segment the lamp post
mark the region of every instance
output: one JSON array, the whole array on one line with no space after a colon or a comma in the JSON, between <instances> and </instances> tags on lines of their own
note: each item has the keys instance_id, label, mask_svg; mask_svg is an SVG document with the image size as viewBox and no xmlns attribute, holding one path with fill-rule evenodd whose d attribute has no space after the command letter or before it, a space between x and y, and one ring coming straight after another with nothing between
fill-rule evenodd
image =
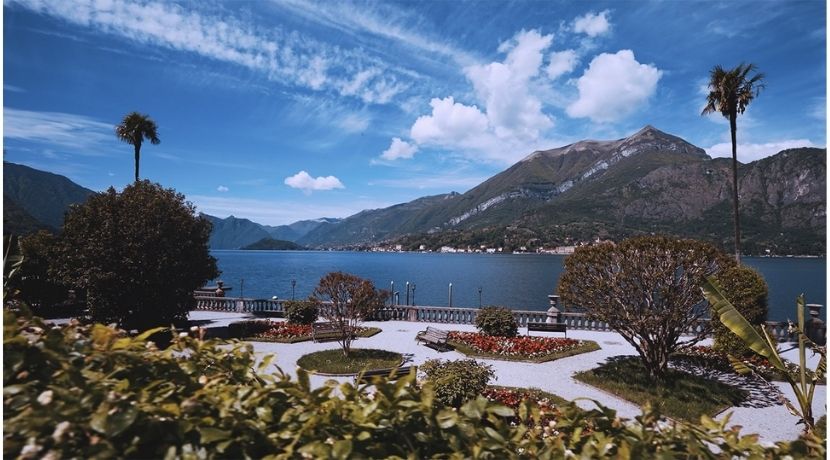
<instances>
[{"instance_id":1,"label":"lamp post","mask_svg":"<svg viewBox=\"0 0 830 460\"><path fill-rule=\"evenodd\" d=\"M452 283L449 283L448 291L449 303L449 307L452 307Z\"/></svg>"},{"instance_id":2,"label":"lamp post","mask_svg":"<svg viewBox=\"0 0 830 460\"><path fill-rule=\"evenodd\" d=\"M479 303L479 308L483 307L482 306L482 287L480 286L478 287Z\"/></svg>"},{"instance_id":3,"label":"lamp post","mask_svg":"<svg viewBox=\"0 0 830 460\"><path fill-rule=\"evenodd\" d=\"M416 286L413 282L412 287L412 304L410 305L414 306L416 305L415 302L415 292Z\"/></svg>"},{"instance_id":4,"label":"lamp post","mask_svg":"<svg viewBox=\"0 0 830 460\"><path fill-rule=\"evenodd\" d=\"M410 283L407 281L405 285L406 289L406 293L405 304L408 305L409 305L410 297Z\"/></svg>"},{"instance_id":5,"label":"lamp post","mask_svg":"<svg viewBox=\"0 0 830 460\"><path fill-rule=\"evenodd\" d=\"M294 279L291 280L292 294L292 301L296 300L295 299L295 292L296 280Z\"/></svg>"}]
</instances>

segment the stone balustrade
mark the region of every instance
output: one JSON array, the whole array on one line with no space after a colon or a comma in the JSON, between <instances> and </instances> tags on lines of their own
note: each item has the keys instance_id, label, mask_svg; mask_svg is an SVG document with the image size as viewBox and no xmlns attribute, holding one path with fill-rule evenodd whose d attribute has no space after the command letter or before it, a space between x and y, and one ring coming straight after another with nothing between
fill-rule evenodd
<instances>
[{"instance_id":1,"label":"stone balustrade","mask_svg":"<svg viewBox=\"0 0 830 460\"><path fill-rule=\"evenodd\" d=\"M390 320L456 324L474 324L478 309L453 307L392 305L384 307L372 317L377 320ZM228 297L196 297L196 310L249 313L266 312L284 312L284 300L258 299L244 299ZM558 314L558 321L566 323L569 330L612 331L608 323L590 318L586 313L564 312ZM519 326L526 327L528 322L545 322L550 317L547 311L514 310L513 313ZM790 342L796 339L789 331L787 322L768 321L765 326L778 342ZM708 320L701 320L685 331L690 334L695 334L708 328ZM817 332L821 338L826 334L824 322L814 324L813 328L821 328Z\"/></svg>"}]
</instances>

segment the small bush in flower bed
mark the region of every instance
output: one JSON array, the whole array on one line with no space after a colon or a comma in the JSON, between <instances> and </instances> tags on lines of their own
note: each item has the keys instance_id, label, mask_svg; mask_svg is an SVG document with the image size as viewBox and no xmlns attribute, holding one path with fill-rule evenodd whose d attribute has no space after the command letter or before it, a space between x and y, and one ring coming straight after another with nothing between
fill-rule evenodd
<instances>
[{"instance_id":1,"label":"small bush in flower bed","mask_svg":"<svg viewBox=\"0 0 830 460\"><path fill-rule=\"evenodd\" d=\"M458 408L465 402L474 399L483 392L490 380L496 376L492 366L477 362L472 359L449 361L437 359L428 360L420 366L420 371L426 376L426 381L432 384L435 394L435 403L439 406L448 406Z\"/></svg>"},{"instance_id":2,"label":"small bush in flower bed","mask_svg":"<svg viewBox=\"0 0 830 460\"><path fill-rule=\"evenodd\" d=\"M319 314L317 306L313 301L287 301L285 306L286 317L289 323L304 325L309 325L317 321Z\"/></svg>"},{"instance_id":3,"label":"small bush in flower bed","mask_svg":"<svg viewBox=\"0 0 830 460\"><path fill-rule=\"evenodd\" d=\"M479 333L451 331L447 339L459 352L469 355L509 360L543 362L586 352L598 350L599 346L594 342L563 338L540 337L536 336L500 337Z\"/></svg>"},{"instance_id":4,"label":"small bush in flower bed","mask_svg":"<svg viewBox=\"0 0 830 460\"><path fill-rule=\"evenodd\" d=\"M504 307L488 306L479 310L476 316L475 325L481 333L492 336L515 337L518 332L518 325L511 310Z\"/></svg>"},{"instance_id":5,"label":"small bush in flower bed","mask_svg":"<svg viewBox=\"0 0 830 460\"><path fill-rule=\"evenodd\" d=\"M726 352L720 351L710 346L695 346L671 356L673 360L680 360L689 362L701 366L728 372L734 371L733 367L730 363ZM741 357L740 360L747 365L755 372L767 380L775 380L784 381L784 376L771 365L767 359L761 356L753 354ZM795 366L795 364L787 363L791 366Z\"/></svg>"}]
</instances>

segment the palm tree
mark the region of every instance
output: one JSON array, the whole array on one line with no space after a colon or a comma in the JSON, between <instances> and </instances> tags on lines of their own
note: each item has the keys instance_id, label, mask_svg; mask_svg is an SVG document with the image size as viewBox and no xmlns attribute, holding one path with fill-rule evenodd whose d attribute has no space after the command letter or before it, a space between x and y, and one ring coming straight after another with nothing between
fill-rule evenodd
<instances>
[{"instance_id":1,"label":"palm tree","mask_svg":"<svg viewBox=\"0 0 830 460\"><path fill-rule=\"evenodd\" d=\"M716 112L720 113L729 120L730 125L732 149L733 208L734 212L735 252L736 261L740 264L740 229L737 172L736 137L736 121L738 113L743 114L746 108L764 87L763 81L764 75L756 72L757 68L754 64L746 64L742 63L733 69L725 70L719 65L714 67L710 72L710 78L708 86L710 91L707 97L707 103L700 115L705 115ZM755 73L750 78L750 73Z\"/></svg>"},{"instance_id":2,"label":"palm tree","mask_svg":"<svg viewBox=\"0 0 830 460\"><path fill-rule=\"evenodd\" d=\"M115 133L119 139L134 146L135 158L135 181L139 181L139 163L141 146L144 139L149 140L152 144L156 145L160 143L157 133L157 124L147 115L141 114L137 112L131 112L124 117L120 124L115 127Z\"/></svg>"}]
</instances>

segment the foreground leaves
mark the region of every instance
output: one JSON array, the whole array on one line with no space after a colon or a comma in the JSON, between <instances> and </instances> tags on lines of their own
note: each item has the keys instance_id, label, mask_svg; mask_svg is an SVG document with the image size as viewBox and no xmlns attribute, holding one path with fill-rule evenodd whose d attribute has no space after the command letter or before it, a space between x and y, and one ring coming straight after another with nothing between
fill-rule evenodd
<instances>
[{"instance_id":1,"label":"foreground leaves","mask_svg":"<svg viewBox=\"0 0 830 460\"><path fill-rule=\"evenodd\" d=\"M457 410L434 405L435 392L429 383L418 389L413 373L392 383L378 379L373 387L331 382L312 390L306 373L298 370L298 381L293 381L277 368L266 365L258 366L251 346L240 342L203 341L175 332L170 346L162 351L143 337L127 337L123 332L104 326L85 326L74 322L58 329L35 319L4 313L4 455L10 458L269 458L562 458L568 456L635 458L713 458L824 455L824 446L814 438L764 448L754 436L741 436L739 431L727 428L727 421L702 420L700 425L665 423L651 409L630 423L620 420L612 409L579 410L569 404L560 408L555 420L542 420L538 406L524 400L515 411L479 396Z\"/></svg>"}]
</instances>

